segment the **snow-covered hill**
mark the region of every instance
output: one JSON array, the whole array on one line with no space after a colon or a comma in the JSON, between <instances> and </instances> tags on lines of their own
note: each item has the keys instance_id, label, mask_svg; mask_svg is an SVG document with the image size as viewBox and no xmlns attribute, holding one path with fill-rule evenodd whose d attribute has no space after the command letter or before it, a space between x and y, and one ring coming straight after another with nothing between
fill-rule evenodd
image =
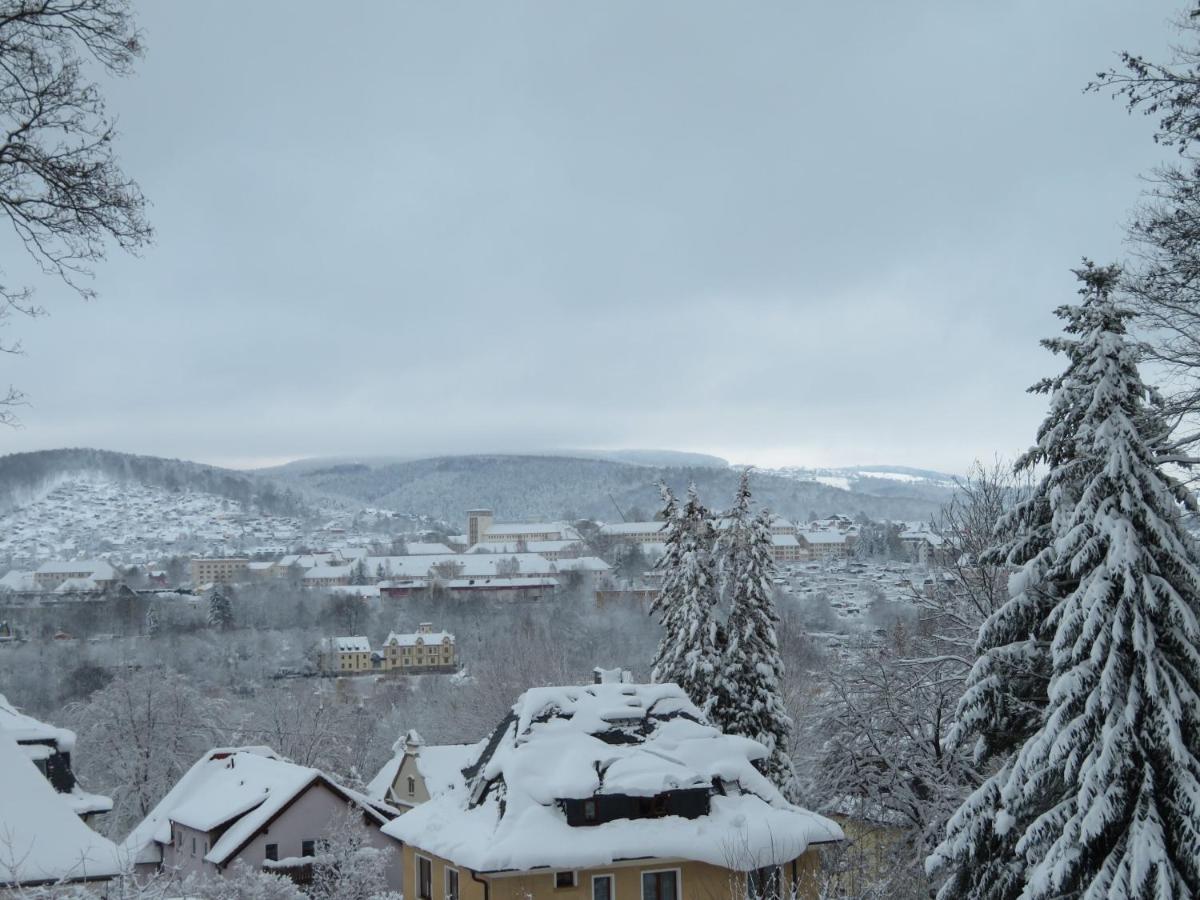
<instances>
[{"instance_id":1,"label":"snow-covered hill","mask_svg":"<svg viewBox=\"0 0 1200 900\"><path fill-rule=\"evenodd\" d=\"M955 491L957 482L954 476L935 471L895 466L865 466L826 468L811 468L791 466L763 471L799 481L820 484L857 494L866 494L882 497L902 497L943 502Z\"/></svg>"},{"instance_id":2,"label":"snow-covered hill","mask_svg":"<svg viewBox=\"0 0 1200 900\"><path fill-rule=\"evenodd\" d=\"M271 515L258 511L253 505L202 491L183 488L175 491L159 486L119 480L97 473L63 474L23 493L0 518L0 560L42 560L110 552L124 562L147 561L178 553L245 550L261 547L289 545L304 533L304 522L300 517Z\"/></svg>"}]
</instances>

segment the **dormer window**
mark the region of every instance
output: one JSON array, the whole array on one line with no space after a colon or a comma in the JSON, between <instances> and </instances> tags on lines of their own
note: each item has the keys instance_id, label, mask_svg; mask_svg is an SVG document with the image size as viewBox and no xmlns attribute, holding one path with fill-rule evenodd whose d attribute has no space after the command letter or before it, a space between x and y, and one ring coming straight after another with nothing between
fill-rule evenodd
<instances>
[{"instance_id":1,"label":"dormer window","mask_svg":"<svg viewBox=\"0 0 1200 900\"><path fill-rule=\"evenodd\" d=\"M414 776L407 776L407 791L409 796L415 796L416 788L416 784Z\"/></svg>"}]
</instances>

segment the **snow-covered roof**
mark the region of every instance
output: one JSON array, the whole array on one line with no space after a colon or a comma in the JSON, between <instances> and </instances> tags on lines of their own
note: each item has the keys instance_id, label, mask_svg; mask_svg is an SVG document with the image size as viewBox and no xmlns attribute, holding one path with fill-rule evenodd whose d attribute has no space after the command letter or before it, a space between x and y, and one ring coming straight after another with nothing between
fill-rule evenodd
<instances>
[{"instance_id":1,"label":"snow-covered roof","mask_svg":"<svg viewBox=\"0 0 1200 900\"><path fill-rule=\"evenodd\" d=\"M0 885L22 884L110 878L121 870L117 847L83 823L68 803L68 795L59 795L7 732L0 732L0 832L5 841L4 853L0 855Z\"/></svg>"},{"instance_id":2,"label":"snow-covered roof","mask_svg":"<svg viewBox=\"0 0 1200 900\"><path fill-rule=\"evenodd\" d=\"M773 546L779 546L798 547L799 543L797 537L792 534L772 534L771 537Z\"/></svg>"},{"instance_id":3,"label":"snow-covered roof","mask_svg":"<svg viewBox=\"0 0 1200 900\"><path fill-rule=\"evenodd\" d=\"M384 646L391 645L400 646L435 645L441 645L446 638L452 645L455 641L455 636L451 633L444 631L437 632L397 633L393 632L388 635L384 642Z\"/></svg>"},{"instance_id":4,"label":"snow-covered roof","mask_svg":"<svg viewBox=\"0 0 1200 900\"><path fill-rule=\"evenodd\" d=\"M317 565L308 569L303 576L304 580L332 579L349 578L352 572L352 566L348 565L333 566L323 565Z\"/></svg>"},{"instance_id":5,"label":"snow-covered roof","mask_svg":"<svg viewBox=\"0 0 1200 900\"><path fill-rule=\"evenodd\" d=\"M55 593L62 594L76 592L90 592L99 590L99 586L95 579L91 577L68 577L55 588Z\"/></svg>"},{"instance_id":6,"label":"snow-covered roof","mask_svg":"<svg viewBox=\"0 0 1200 900\"><path fill-rule=\"evenodd\" d=\"M464 773L464 780L385 826L385 833L459 864L482 871L594 867L625 859L680 858L746 870L795 859L812 843L840 840L843 834L833 821L790 805L752 764L768 752L760 743L723 733L705 722L700 712L677 686L610 683L575 687L534 688L523 694ZM647 798L686 788L706 793L709 811L696 817L621 818L581 827L570 826L560 802L614 795Z\"/></svg>"},{"instance_id":7,"label":"snow-covered roof","mask_svg":"<svg viewBox=\"0 0 1200 900\"><path fill-rule=\"evenodd\" d=\"M554 562L554 566L558 572L576 571L597 573L610 571L611 567L608 563L597 557L589 557L585 556L571 559L561 559Z\"/></svg>"},{"instance_id":8,"label":"snow-covered roof","mask_svg":"<svg viewBox=\"0 0 1200 900\"><path fill-rule=\"evenodd\" d=\"M322 649L328 652L370 652L369 638L365 636L347 636L345 637L329 637L322 640Z\"/></svg>"},{"instance_id":9,"label":"snow-covered roof","mask_svg":"<svg viewBox=\"0 0 1200 900\"><path fill-rule=\"evenodd\" d=\"M452 549L441 542L406 542L405 548L410 555L444 555L453 553Z\"/></svg>"},{"instance_id":10,"label":"snow-covered roof","mask_svg":"<svg viewBox=\"0 0 1200 900\"><path fill-rule=\"evenodd\" d=\"M644 521L642 522L633 522L611 523L600 526L600 533L605 535L616 536L659 532L663 529L666 523L662 521Z\"/></svg>"},{"instance_id":11,"label":"snow-covered roof","mask_svg":"<svg viewBox=\"0 0 1200 900\"><path fill-rule=\"evenodd\" d=\"M509 535L514 536L533 534L542 534L559 533L565 538L577 538L578 536L573 527L566 523L561 522L507 523L493 523L488 526L486 533L488 537L494 536L501 537Z\"/></svg>"},{"instance_id":12,"label":"snow-covered roof","mask_svg":"<svg viewBox=\"0 0 1200 900\"><path fill-rule=\"evenodd\" d=\"M75 750L76 734L71 730L50 725L21 712L8 701L4 695L0 693L0 731L7 734L18 743L41 741L52 741L60 751L69 752Z\"/></svg>"},{"instance_id":13,"label":"snow-covered roof","mask_svg":"<svg viewBox=\"0 0 1200 900\"><path fill-rule=\"evenodd\" d=\"M203 859L222 866L252 837L267 825L300 794L317 781L362 807L367 814L381 823L400 811L341 786L319 770L294 764L281 759L265 746L210 751L188 771L155 808L126 838L121 848L139 863L160 859L161 851L153 845L170 843L173 822L205 832L225 826Z\"/></svg>"},{"instance_id":14,"label":"snow-covered roof","mask_svg":"<svg viewBox=\"0 0 1200 900\"><path fill-rule=\"evenodd\" d=\"M366 564L368 574L373 577L382 569L385 578L428 578L436 567L455 573L451 577L477 578L497 575L497 566L511 566L514 559L520 575L548 575L553 573L553 565L543 557L533 553L498 554L467 553L458 554L369 557Z\"/></svg>"},{"instance_id":15,"label":"snow-covered roof","mask_svg":"<svg viewBox=\"0 0 1200 900\"><path fill-rule=\"evenodd\" d=\"M465 790L465 779L462 771L482 750L486 741L470 744L441 745L425 746L416 732L410 731L393 745L394 755L367 785L366 794L373 799L392 803L389 794L406 756L413 756L430 798L438 796L450 790Z\"/></svg>"},{"instance_id":16,"label":"snow-covered roof","mask_svg":"<svg viewBox=\"0 0 1200 900\"><path fill-rule=\"evenodd\" d=\"M6 573L0 580L0 590L23 591L31 591L36 589L37 585L33 572L14 569Z\"/></svg>"},{"instance_id":17,"label":"snow-covered roof","mask_svg":"<svg viewBox=\"0 0 1200 900\"><path fill-rule=\"evenodd\" d=\"M799 531L797 537L803 540L810 544L842 544L846 542L847 536L845 533L834 531Z\"/></svg>"},{"instance_id":18,"label":"snow-covered roof","mask_svg":"<svg viewBox=\"0 0 1200 900\"><path fill-rule=\"evenodd\" d=\"M55 575L67 575L82 574L102 580L108 580L115 577L115 572L110 564L101 559L67 561L55 560L44 563L36 570L38 574Z\"/></svg>"},{"instance_id":19,"label":"snow-covered roof","mask_svg":"<svg viewBox=\"0 0 1200 900\"><path fill-rule=\"evenodd\" d=\"M469 548L467 553L513 553L524 552L536 554L559 553L567 551L580 546L580 540L535 540L526 542L514 541L487 541L476 544Z\"/></svg>"}]
</instances>

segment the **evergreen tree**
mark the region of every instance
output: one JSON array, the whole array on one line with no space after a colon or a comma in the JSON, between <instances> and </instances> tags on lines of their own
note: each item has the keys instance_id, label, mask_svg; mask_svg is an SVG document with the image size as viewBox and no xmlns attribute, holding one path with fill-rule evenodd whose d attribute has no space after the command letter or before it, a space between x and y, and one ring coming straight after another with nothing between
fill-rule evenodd
<instances>
[{"instance_id":1,"label":"evergreen tree","mask_svg":"<svg viewBox=\"0 0 1200 900\"><path fill-rule=\"evenodd\" d=\"M207 620L208 626L224 630L230 630L234 625L233 605L230 598L218 586L213 588L209 598Z\"/></svg>"},{"instance_id":2,"label":"evergreen tree","mask_svg":"<svg viewBox=\"0 0 1200 900\"><path fill-rule=\"evenodd\" d=\"M357 586L367 585L369 581L365 561L361 558L356 561L352 567L349 581L350 585Z\"/></svg>"},{"instance_id":3,"label":"evergreen tree","mask_svg":"<svg viewBox=\"0 0 1200 900\"><path fill-rule=\"evenodd\" d=\"M796 774L789 751L792 724L779 693L784 668L779 650L776 628L779 620L772 596L772 580L775 570L769 512L764 509L754 516L750 508L749 469L742 473L735 501L719 538L721 570L730 607L726 628L725 679L732 698L721 725L727 733L741 735L763 743L770 755L759 763L760 770L791 799L797 798Z\"/></svg>"},{"instance_id":4,"label":"evergreen tree","mask_svg":"<svg viewBox=\"0 0 1200 900\"><path fill-rule=\"evenodd\" d=\"M1023 746L1001 795L1007 814L1000 827L1037 815L1024 830L1016 850L1029 861L1024 897L1176 898L1200 896L1200 563L1194 542L1181 525L1180 502L1189 498L1182 486L1164 472L1154 453L1167 428L1156 410L1159 398L1142 382L1136 365L1138 349L1125 335L1129 314L1110 298L1119 271L1089 267L1080 273L1090 294L1083 307L1063 316L1080 329L1076 346L1093 390L1078 425L1082 491L1054 532L1056 552L1079 582L1055 607L1049 704L1042 728Z\"/></svg>"},{"instance_id":5,"label":"evergreen tree","mask_svg":"<svg viewBox=\"0 0 1200 900\"><path fill-rule=\"evenodd\" d=\"M664 633L653 660L652 679L655 683L673 682L679 685L697 706L719 723L727 716L731 700L725 688L722 655L726 636L717 615L718 590L713 549L715 532L708 510L702 505L693 483L689 488L686 502L680 507L667 487L662 487L666 525L666 550L656 566L662 573L662 586L649 611L658 616Z\"/></svg>"},{"instance_id":6,"label":"evergreen tree","mask_svg":"<svg viewBox=\"0 0 1200 900\"><path fill-rule=\"evenodd\" d=\"M1007 564L1019 568L1009 583L1009 599L982 624L976 646L976 656L947 741L952 748L973 742L975 765L989 774L948 821L946 837L927 862L930 871L946 876L938 900L1012 900L1023 890L1024 864L1014 851L1019 829L997 832L995 825L1000 809L1000 789L1009 776L1012 759L1039 726L1046 706L1053 627L1049 619L1056 602L1073 588L1076 578L1058 561L1053 537L1065 522L1065 513L1080 494L1078 427L1089 389L1086 354L1078 341L1060 337L1042 342L1049 350L1067 356L1069 363L1062 375L1038 382L1029 391L1050 396L1050 409L1037 434L1037 443L1014 464L1017 473L1047 470L1030 494L996 523L997 544L983 556L985 564ZM1082 333L1091 288L1085 283L1080 292L1086 300L1082 307L1063 306L1057 313L1067 320L1067 334Z\"/></svg>"},{"instance_id":7,"label":"evergreen tree","mask_svg":"<svg viewBox=\"0 0 1200 900\"><path fill-rule=\"evenodd\" d=\"M147 634L153 636L159 634L161 630L161 625L158 607L157 603L151 601L147 607L145 619L145 629Z\"/></svg>"}]
</instances>

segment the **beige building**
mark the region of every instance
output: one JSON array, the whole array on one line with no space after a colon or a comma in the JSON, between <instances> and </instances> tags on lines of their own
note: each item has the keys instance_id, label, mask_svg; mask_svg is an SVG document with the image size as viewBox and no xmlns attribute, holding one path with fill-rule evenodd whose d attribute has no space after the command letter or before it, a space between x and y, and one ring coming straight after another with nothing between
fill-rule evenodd
<instances>
[{"instance_id":1,"label":"beige building","mask_svg":"<svg viewBox=\"0 0 1200 900\"><path fill-rule=\"evenodd\" d=\"M444 631L434 632L432 623L421 623L415 633L390 633L383 643L382 667L384 671L397 671L401 674L416 673L427 671L452 671L457 665L454 635Z\"/></svg>"},{"instance_id":2,"label":"beige building","mask_svg":"<svg viewBox=\"0 0 1200 900\"><path fill-rule=\"evenodd\" d=\"M93 589L102 590L115 584L118 579L115 569L105 560L93 560L53 561L41 565L33 574L33 579L37 588L43 590L53 590L68 581L90 585Z\"/></svg>"},{"instance_id":3,"label":"beige building","mask_svg":"<svg viewBox=\"0 0 1200 900\"><path fill-rule=\"evenodd\" d=\"M662 521L648 521L644 522L631 522L611 523L600 526L600 534L622 543L654 544L663 542L665 538L664 528L666 523Z\"/></svg>"},{"instance_id":4,"label":"beige building","mask_svg":"<svg viewBox=\"0 0 1200 900\"><path fill-rule=\"evenodd\" d=\"M250 559L246 558L195 558L190 561L191 577L192 583L196 585L211 583L234 583L248 580Z\"/></svg>"},{"instance_id":5,"label":"beige building","mask_svg":"<svg viewBox=\"0 0 1200 900\"><path fill-rule=\"evenodd\" d=\"M326 674L365 674L373 670L372 655L369 639L363 635L350 637L330 637L321 641L318 657L318 668Z\"/></svg>"},{"instance_id":6,"label":"beige building","mask_svg":"<svg viewBox=\"0 0 1200 900\"><path fill-rule=\"evenodd\" d=\"M787 803L752 764L767 753L763 746L715 733L676 684L642 685L609 682L595 685L536 688L525 692L490 736L459 756L431 781L421 763L422 751L398 743L394 774L382 772L374 786L413 791L412 808L385 826L385 833L403 842L404 894L414 900L737 900L789 896L817 898L817 846L843 839L835 822Z\"/></svg>"}]
</instances>

